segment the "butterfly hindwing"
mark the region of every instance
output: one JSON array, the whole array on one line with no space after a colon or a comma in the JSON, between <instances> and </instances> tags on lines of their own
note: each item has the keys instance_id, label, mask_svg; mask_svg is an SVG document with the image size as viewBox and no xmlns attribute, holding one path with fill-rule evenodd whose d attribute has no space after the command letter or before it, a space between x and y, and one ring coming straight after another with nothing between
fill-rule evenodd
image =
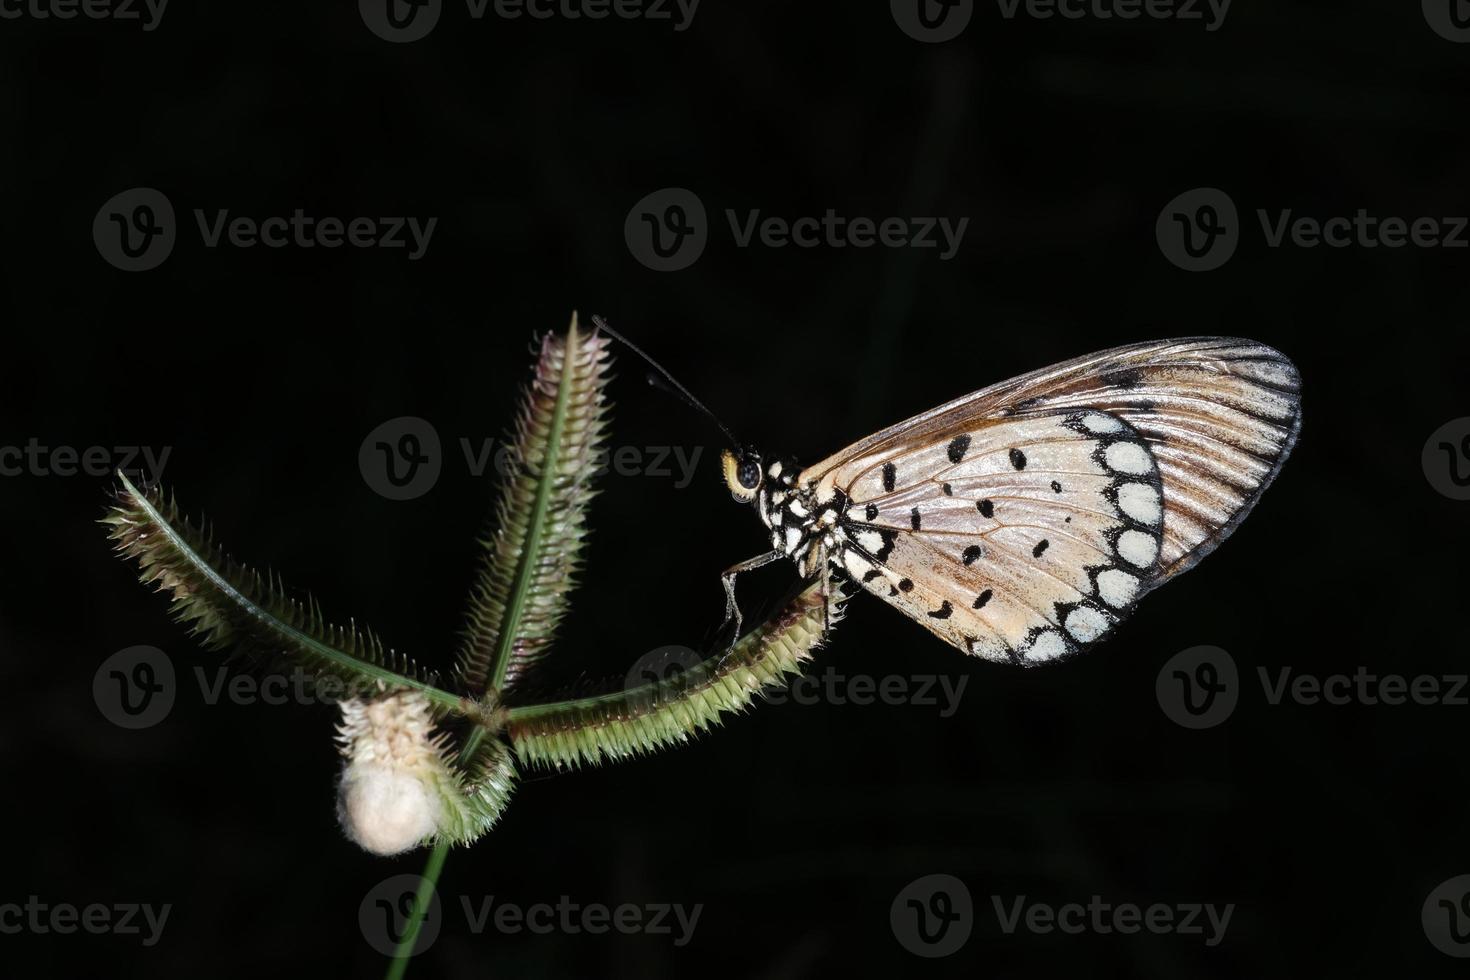
<instances>
[{"instance_id":1,"label":"butterfly hindwing","mask_svg":"<svg viewBox=\"0 0 1470 980\"><path fill-rule=\"evenodd\" d=\"M1157 573L1163 503L1158 466L1138 431L1108 412L1053 412L988 421L941 444L912 451L879 452L865 460L848 493L852 499L841 527L856 548L842 559L844 571L954 646L991 659L1035 663L1071 654L1105 637Z\"/></svg>"}]
</instances>

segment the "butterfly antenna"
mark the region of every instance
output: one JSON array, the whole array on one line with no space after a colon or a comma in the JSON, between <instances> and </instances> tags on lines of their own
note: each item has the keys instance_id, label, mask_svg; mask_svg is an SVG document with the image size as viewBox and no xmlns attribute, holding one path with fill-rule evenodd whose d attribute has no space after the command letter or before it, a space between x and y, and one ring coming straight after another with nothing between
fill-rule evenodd
<instances>
[{"instance_id":1,"label":"butterfly antenna","mask_svg":"<svg viewBox=\"0 0 1470 980\"><path fill-rule=\"evenodd\" d=\"M681 384L662 366L631 341L612 329L602 317L594 315L592 320L595 327L615 339L641 358L655 371L648 376L648 382L678 397L688 405L707 416L721 431L734 449L739 450L742 445L727 426L720 419Z\"/></svg>"}]
</instances>

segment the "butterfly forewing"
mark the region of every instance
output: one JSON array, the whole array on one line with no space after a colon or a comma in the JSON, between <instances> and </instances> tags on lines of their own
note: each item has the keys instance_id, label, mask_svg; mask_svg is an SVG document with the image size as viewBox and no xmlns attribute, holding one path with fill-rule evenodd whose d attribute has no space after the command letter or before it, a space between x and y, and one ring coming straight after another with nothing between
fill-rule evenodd
<instances>
[{"instance_id":1,"label":"butterfly forewing","mask_svg":"<svg viewBox=\"0 0 1470 980\"><path fill-rule=\"evenodd\" d=\"M1249 341L1209 338L1134 345L1084 357L982 390L876 434L802 473L798 484L834 488L850 500L840 528L852 546L833 556L844 572L955 646L986 657L1029 663L1062 658L1104 638L1143 593L1202 558L1238 525L1289 453L1299 426L1299 378L1293 365L1276 351Z\"/></svg>"}]
</instances>

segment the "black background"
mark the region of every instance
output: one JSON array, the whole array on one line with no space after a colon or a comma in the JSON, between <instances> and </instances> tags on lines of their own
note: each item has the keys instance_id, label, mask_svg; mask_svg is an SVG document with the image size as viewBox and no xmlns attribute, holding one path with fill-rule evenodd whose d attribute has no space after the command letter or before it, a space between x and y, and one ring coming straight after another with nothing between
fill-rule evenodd
<instances>
[{"instance_id":1,"label":"black background","mask_svg":"<svg viewBox=\"0 0 1470 980\"><path fill-rule=\"evenodd\" d=\"M1425 439L1465 409L1464 250L1267 247L1254 211L1442 217L1466 213L1464 90L1470 48L1436 36L1414 3L1237 3L1215 33L1200 22L1006 19L984 2L959 40L931 46L906 37L883 5L703 2L688 31L652 21L473 20L454 2L428 39L395 46L371 34L350 4L171 6L155 32L119 22L5 20L0 42L6 351L3 428L7 445L172 447L163 481L240 556L314 592L334 619L355 615L425 662L448 666L492 485L467 472L457 439L499 438L511 418L533 335L596 311L642 342L753 444L812 461L885 424L1008 376L1116 343L1181 334L1251 335L1296 359L1306 383L1301 445L1251 519L1213 558L1154 597L1098 652L1060 667L1023 672L965 659L877 601L859 597L815 666L848 675L968 678L960 706L765 705L692 746L634 763L523 781L500 826L445 868L446 924L410 976L824 976L897 970L965 975L1448 975L1457 965L1425 939L1419 909L1432 887L1470 869L1464 826L1464 706L1268 705L1255 672L1463 674L1465 507L1434 492L1419 465ZM358 902L385 875L418 871L422 855L376 860L344 840L335 822L331 709L204 703L190 671L214 666L110 552L98 526L108 479L6 476L6 585L0 611L1 744L9 828L0 900L173 904L161 942L148 949L129 936L0 936L8 972L35 956L59 976L379 976L384 964L358 930ZM703 448L696 481L612 475L593 510L588 570L557 649L556 686L593 691L659 645L710 645L722 608L718 571L765 548L764 530L719 485L710 426L657 391L622 357L614 444ZM959 255L941 262L934 250L735 247L723 211L971 218ZM429 251L204 248L192 209L265 217L301 208L316 216L438 216ZM666 936L470 935L458 900L703 903L692 943L679 949ZM1181 935L1004 934L990 897L1085 903L1094 893L1112 902L1236 903L1223 944ZM139 733L114 728L92 702L92 675L108 654L141 643L166 649L185 681L167 721ZM104 200L135 185L162 189L180 215L180 243L159 269L124 274L100 259L90 227ZM359 475L356 451L370 429L401 414L430 419L449 453L438 486L414 502L385 501ZM1154 679L1168 657L1200 643L1230 650L1245 679L1239 709L1219 728L1187 732L1159 710ZM1168 200L1200 185L1226 189L1243 216L1241 248L1222 269L1189 274L1162 257L1153 224ZM975 933L953 957L921 961L894 939L888 906L906 883L934 872L962 877L975 899ZM710 247L685 271L651 272L629 254L622 223L642 196L669 185L694 189L711 214ZM786 563L742 580L748 615L770 606L795 579Z\"/></svg>"}]
</instances>

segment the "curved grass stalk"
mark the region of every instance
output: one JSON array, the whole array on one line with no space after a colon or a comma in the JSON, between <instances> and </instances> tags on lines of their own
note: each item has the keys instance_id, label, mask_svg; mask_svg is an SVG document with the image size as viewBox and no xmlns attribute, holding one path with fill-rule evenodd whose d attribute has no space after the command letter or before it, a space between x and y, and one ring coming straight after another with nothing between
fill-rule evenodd
<instances>
[{"instance_id":1,"label":"curved grass stalk","mask_svg":"<svg viewBox=\"0 0 1470 980\"><path fill-rule=\"evenodd\" d=\"M183 517L174 498L156 489L140 490L119 472L121 486L114 504L100 522L109 527L118 553L139 563L141 581L173 596L169 612L210 650L227 650L253 657L269 666L282 663L303 667L316 678L333 677L361 694L413 689L424 694L438 712L473 716L479 713L473 701L438 686L436 674L419 669L412 660L385 646L370 629L327 623L317 602L309 596L303 602L289 597L282 581L271 572L264 575L232 559L206 532Z\"/></svg>"},{"instance_id":2,"label":"curved grass stalk","mask_svg":"<svg viewBox=\"0 0 1470 980\"><path fill-rule=\"evenodd\" d=\"M812 583L767 623L742 637L729 652L703 661L672 679L659 680L620 692L554 703L510 707L507 714L507 732L522 764L557 769L619 760L684 743L720 723L723 715L745 711L761 693L783 685L812 655L828 627L840 618L835 605L828 618L820 583Z\"/></svg>"},{"instance_id":3,"label":"curved grass stalk","mask_svg":"<svg viewBox=\"0 0 1470 980\"><path fill-rule=\"evenodd\" d=\"M775 618L740 639L731 650L707 659L680 677L605 695L536 705L515 705L516 683L547 653L575 582L609 410L605 392L610 364L607 342L597 331L580 332L575 315L565 336L545 336L516 427L510 470L502 481L495 530L485 541L482 567L471 595L458 666L447 686L363 628L328 624L314 599L294 600L274 574L260 574L235 561L157 489L139 489L120 474L121 488L103 520L120 554L139 563L141 580L172 596L171 613L210 649L227 649L347 682L357 697L415 690L425 696L440 729L442 756L423 776L441 804L432 849L402 939L388 968L389 980L402 977L414 949L425 906L453 844L469 844L489 830L505 807L516 781L516 764L561 768L617 760L687 742L799 671L823 637L828 613L817 585L808 586Z\"/></svg>"}]
</instances>

